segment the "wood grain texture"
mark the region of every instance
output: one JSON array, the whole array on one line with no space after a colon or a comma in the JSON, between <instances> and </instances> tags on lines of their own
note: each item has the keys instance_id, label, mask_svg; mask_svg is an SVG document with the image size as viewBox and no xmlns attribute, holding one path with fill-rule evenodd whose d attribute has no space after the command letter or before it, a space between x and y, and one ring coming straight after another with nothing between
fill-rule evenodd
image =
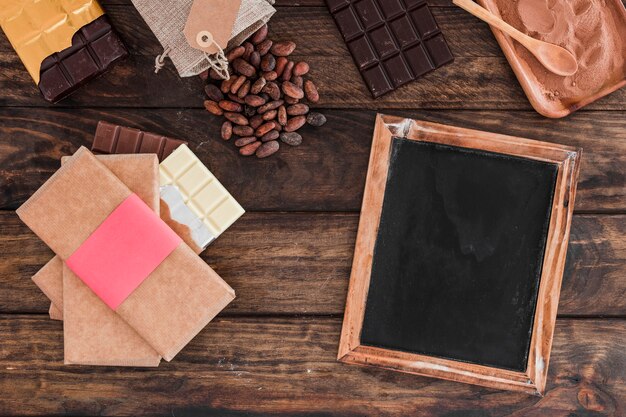
<instances>
[{"instance_id":1,"label":"wood grain texture","mask_svg":"<svg viewBox=\"0 0 626 417\"><path fill-rule=\"evenodd\" d=\"M458 8L441 8L434 11L456 57L455 62L429 74L419 80L374 101L361 78L330 16L324 7L281 8L272 21L272 35L277 39L297 40L298 46L294 59L307 61L311 66L311 77L318 85L321 95L319 106L334 108L363 108L486 109L532 109L487 26ZM132 56L99 79L82 88L79 92L61 103L66 107L202 107L202 89L200 80L196 77L180 79L169 62L159 74L153 74L154 57L163 51L135 9L130 6L113 5L108 8L114 23L131 50ZM40 97L38 91L4 36L0 36L0 88L4 93L0 98L0 106L49 106ZM626 110L626 90L622 89L590 105L585 109L606 110Z\"/></svg>"},{"instance_id":2,"label":"wood grain texture","mask_svg":"<svg viewBox=\"0 0 626 417\"><path fill-rule=\"evenodd\" d=\"M15 209L33 193L59 166L60 156L72 154L80 145L90 146L98 119L134 127L190 141L190 147L243 206L248 211L270 210L297 211L360 211L375 117L375 111L325 111L329 123L320 128L306 127L301 130L306 141L299 147L283 146L276 156L263 160L241 158L232 143L222 141L218 136L222 119L209 115L206 111L189 109L174 110L160 109L146 110L30 109L0 109L0 208ZM555 121L544 118L533 112L439 111L393 111L397 115L557 143L583 148L584 154L576 204L577 211L622 211L626 206L626 112L580 112L567 119Z\"/></svg>"},{"instance_id":3,"label":"wood grain texture","mask_svg":"<svg viewBox=\"0 0 626 417\"><path fill-rule=\"evenodd\" d=\"M540 398L387 371L337 363L335 357L341 322L335 318L261 318L217 319L196 337L172 363L164 363L154 370L99 367L63 366L61 324L43 317L1 316L0 321L0 368L6 377L0 379L0 414L20 414L25 412L44 414L134 415L247 417L274 416L306 417L337 416L499 416L621 416L626 399L626 377L622 371L626 363L626 351L620 347L626 335L626 322L622 320L559 320L557 327L546 395Z\"/></svg>"},{"instance_id":4,"label":"wood grain texture","mask_svg":"<svg viewBox=\"0 0 626 417\"><path fill-rule=\"evenodd\" d=\"M349 213L247 213L203 253L203 257L236 291L237 297L224 312L228 315L255 314L301 314L342 315L344 306L356 236L358 215ZM574 316L626 316L626 240L626 216L576 215L573 221L559 310L559 315ZM49 305L47 300L29 278L52 257L50 250L22 224L13 212L0 212L0 251L3 255L0 259L0 313L47 313Z\"/></svg>"}]
</instances>

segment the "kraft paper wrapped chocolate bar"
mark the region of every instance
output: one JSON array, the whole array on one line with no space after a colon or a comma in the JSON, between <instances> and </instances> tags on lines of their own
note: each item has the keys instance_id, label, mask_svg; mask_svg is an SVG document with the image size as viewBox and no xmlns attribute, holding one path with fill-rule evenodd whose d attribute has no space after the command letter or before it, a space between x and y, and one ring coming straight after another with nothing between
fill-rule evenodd
<instances>
[{"instance_id":1,"label":"kraft paper wrapped chocolate bar","mask_svg":"<svg viewBox=\"0 0 626 417\"><path fill-rule=\"evenodd\" d=\"M7 37L46 100L53 102L59 101L73 92L86 83L104 73L115 63L129 54L96 0L9 0L2 3L0 10L0 24Z\"/></svg>"},{"instance_id":2,"label":"kraft paper wrapped chocolate bar","mask_svg":"<svg viewBox=\"0 0 626 417\"><path fill-rule=\"evenodd\" d=\"M114 366L158 366L161 356L115 313L110 309L81 281L70 271L64 272L62 261L57 255L43 267L32 279L51 300L50 318L65 321L64 328L65 364L71 364ZM155 155L113 155L96 157L147 204L155 213L159 211L157 160ZM63 157L62 163L66 162L69 157Z\"/></svg>"},{"instance_id":3,"label":"kraft paper wrapped chocolate bar","mask_svg":"<svg viewBox=\"0 0 626 417\"><path fill-rule=\"evenodd\" d=\"M158 214L160 206L159 201L158 163L153 155L103 155L97 157L106 167L134 192L149 206ZM57 256L52 259L39 271L32 278L36 284L52 302L58 310L63 311L62 274L62 260ZM67 161L70 157L62 157L62 164Z\"/></svg>"},{"instance_id":4,"label":"kraft paper wrapped chocolate bar","mask_svg":"<svg viewBox=\"0 0 626 417\"><path fill-rule=\"evenodd\" d=\"M65 268L69 268L166 360L170 360L220 311L235 298L234 291L135 195L112 173L85 148L81 149L34 194L17 212L21 219L66 262ZM98 198L94 198L94 191L98 191Z\"/></svg>"}]
</instances>

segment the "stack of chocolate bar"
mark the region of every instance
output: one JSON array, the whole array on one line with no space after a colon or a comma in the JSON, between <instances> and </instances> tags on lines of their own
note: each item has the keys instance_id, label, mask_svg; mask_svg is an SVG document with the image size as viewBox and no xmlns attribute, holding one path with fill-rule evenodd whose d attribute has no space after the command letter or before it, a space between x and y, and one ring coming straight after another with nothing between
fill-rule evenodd
<instances>
[{"instance_id":1,"label":"stack of chocolate bar","mask_svg":"<svg viewBox=\"0 0 626 417\"><path fill-rule=\"evenodd\" d=\"M18 210L18 215L57 255L32 278L51 301L50 316L64 321L65 364L125 366L157 366L162 358L169 361L235 297L234 290L197 255L244 213L243 209L183 141L100 122L93 147L101 153L126 152L118 155L95 155L83 147L72 156L63 158L61 168L26 202Z\"/></svg>"}]
</instances>

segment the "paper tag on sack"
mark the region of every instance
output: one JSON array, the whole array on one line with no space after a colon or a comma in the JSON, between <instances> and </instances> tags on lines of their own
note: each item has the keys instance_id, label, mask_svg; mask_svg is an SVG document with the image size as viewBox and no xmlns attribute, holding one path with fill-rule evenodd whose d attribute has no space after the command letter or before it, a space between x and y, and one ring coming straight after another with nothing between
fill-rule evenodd
<instances>
[{"instance_id":1,"label":"paper tag on sack","mask_svg":"<svg viewBox=\"0 0 626 417\"><path fill-rule=\"evenodd\" d=\"M241 4L241 0L194 0L183 32L190 46L200 50L208 54L214 54L218 52L220 48L225 49L230 38Z\"/></svg>"}]
</instances>

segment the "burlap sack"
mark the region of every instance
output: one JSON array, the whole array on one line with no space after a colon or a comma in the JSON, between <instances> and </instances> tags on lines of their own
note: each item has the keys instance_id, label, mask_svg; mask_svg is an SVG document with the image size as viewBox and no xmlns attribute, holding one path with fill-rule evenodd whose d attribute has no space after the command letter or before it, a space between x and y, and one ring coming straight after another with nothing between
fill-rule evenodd
<instances>
[{"instance_id":1,"label":"burlap sack","mask_svg":"<svg viewBox=\"0 0 626 417\"><path fill-rule=\"evenodd\" d=\"M132 2L164 48L164 55L157 57L157 70L162 63L162 56L169 56L181 77L187 77L196 75L211 67L209 62L202 51L192 48L188 43L183 32L193 0L132 0ZM275 0L242 0L240 9L226 50L239 45L252 34L267 22L276 11L273 6Z\"/></svg>"}]
</instances>

